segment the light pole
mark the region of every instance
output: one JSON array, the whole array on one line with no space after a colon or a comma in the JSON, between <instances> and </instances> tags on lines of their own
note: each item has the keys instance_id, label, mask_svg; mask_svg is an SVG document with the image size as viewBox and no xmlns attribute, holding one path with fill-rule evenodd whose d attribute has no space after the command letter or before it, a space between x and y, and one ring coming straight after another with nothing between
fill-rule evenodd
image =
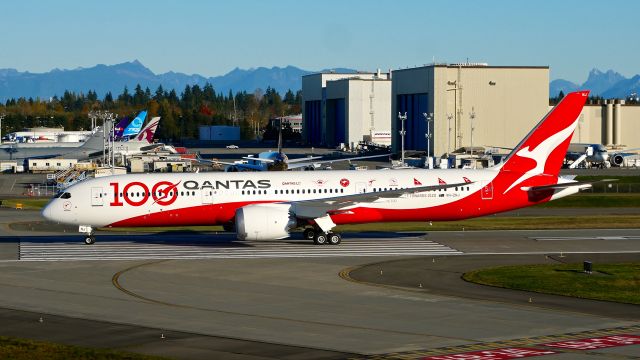
<instances>
[{"instance_id":1,"label":"light pole","mask_svg":"<svg viewBox=\"0 0 640 360\"><path fill-rule=\"evenodd\" d=\"M453 114L449 114L451 113L447 114L448 123L448 127L447 146L447 154L451 153L450 152L450 136L452 128L451 127L451 121L453 117Z\"/></svg>"},{"instance_id":2,"label":"light pole","mask_svg":"<svg viewBox=\"0 0 640 360\"><path fill-rule=\"evenodd\" d=\"M473 159L474 152L473 145L473 140L474 124L475 114L474 107L472 107L472 111L470 114L471 133L470 137L471 149L471 157L473 161L474 165L473 167L474 169L476 168L476 164L475 159Z\"/></svg>"},{"instance_id":3,"label":"light pole","mask_svg":"<svg viewBox=\"0 0 640 360\"><path fill-rule=\"evenodd\" d=\"M430 145L431 133L430 129L431 127L431 123L433 120L433 113L423 113L424 119L425 117L426 127L426 131L425 135L427 146L427 156L428 168L431 169L431 158Z\"/></svg>"},{"instance_id":4,"label":"light pole","mask_svg":"<svg viewBox=\"0 0 640 360\"><path fill-rule=\"evenodd\" d=\"M407 114L405 111L403 115L399 112L398 113L398 117L400 121L401 119L401 129L399 133L400 133L401 137L401 163L403 167L405 164L405 151L404 149L405 145L405 137L406 133L405 128L405 122L407 118Z\"/></svg>"},{"instance_id":5,"label":"light pole","mask_svg":"<svg viewBox=\"0 0 640 360\"><path fill-rule=\"evenodd\" d=\"M4 113L0 113L0 145L2 142L2 121L6 116L6 114Z\"/></svg>"}]
</instances>

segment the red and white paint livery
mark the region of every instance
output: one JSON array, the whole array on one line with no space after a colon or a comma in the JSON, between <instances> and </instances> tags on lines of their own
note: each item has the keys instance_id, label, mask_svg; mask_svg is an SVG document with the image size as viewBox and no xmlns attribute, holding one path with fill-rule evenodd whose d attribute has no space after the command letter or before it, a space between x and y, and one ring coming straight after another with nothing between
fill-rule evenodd
<instances>
[{"instance_id":1,"label":"red and white paint livery","mask_svg":"<svg viewBox=\"0 0 640 360\"><path fill-rule=\"evenodd\" d=\"M492 168L479 170L462 169L434 170L417 169L350 171L163 174L131 174L86 180L57 195L42 212L47 219L64 223L80 225L81 232L87 232L86 243L94 243L93 229L101 227L127 227L197 225L223 225L227 228L236 228L238 239L275 239L287 237L293 228L307 227L303 235L319 244L340 242L340 235L331 231L336 225L358 223L410 221L442 221L466 219L530 206L573 194L590 185L560 178L559 172L579 115L588 96L587 90L569 94L518 144L504 162Z\"/></svg>"}]
</instances>

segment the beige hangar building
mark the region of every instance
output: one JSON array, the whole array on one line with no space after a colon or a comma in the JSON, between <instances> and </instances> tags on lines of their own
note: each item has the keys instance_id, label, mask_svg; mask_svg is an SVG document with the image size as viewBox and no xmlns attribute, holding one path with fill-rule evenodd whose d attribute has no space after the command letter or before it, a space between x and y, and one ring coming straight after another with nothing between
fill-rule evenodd
<instances>
[{"instance_id":1,"label":"beige hangar building","mask_svg":"<svg viewBox=\"0 0 640 360\"><path fill-rule=\"evenodd\" d=\"M342 142L351 143L366 140L373 130L391 131L393 152L400 152L402 121L397 114L406 114L405 127L405 150L427 150L427 124L431 133L429 154L439 156L463 147L478 146L512 148L530 131L551 108L549 104L549 66L490 66L486 64L465 63L461 64L434 64L382 73L365 73L349 74L321 73L302 76L303 104L303 138L310 146L335 146ZM598 143L613 147L640 148L640 106L626 105L621 100L608 100L597 103L587 103L580 117L571 143Z\"/></svg>"},{"instance_id":2,"label":"beige hangar building","mask_svg":"<svg viewBox=\"0 0 640 360\"><path fill-rule=\"evenodd\" d=\"M612 149L640 148L640 106L635 104L633 105L626 105L624 100L616 99L611 100L589 101L585 106L580 116L574 135L572 139L572 143L591 143L602 144Z\"/></svg>"},{"instance_id":3,"label":"beige hangar building","mask_svg":"<svg viewBox=\"0 0 640 360\"><path fill-rule=\"evenodd\" d=\"M405 127L405 149L416 150L427 150L427 120L423 114L431 114L430 131L432 135L430 143L430 155L439 155L451 152L461 147L480 146L514 147L547 112L549 107L549 68L528 66L524 67L489 66L485 64L465 64L455 65L435 64L421 67L397 70L393 72L392 92L392 105L393 117L392 122L393 150L399 152L401 140L399 132L403 125L397 113L406 114Z\"/></svg>"},{"instance_id":4,"label":"beige hangar building","mask_svg":"<svg viewBox=\"0 0 640 360\"><path fill-rule=\"evenodd\" d=\"M391 80L389 74L379 72L373 73L322 73L310 74L302 77L303 117L303 138L309 145L334 147L343 144L350 147L364 140L369 140L378 133L389 138L391 127L390 117L391 111Z\"/></svg>"}]
</instances>

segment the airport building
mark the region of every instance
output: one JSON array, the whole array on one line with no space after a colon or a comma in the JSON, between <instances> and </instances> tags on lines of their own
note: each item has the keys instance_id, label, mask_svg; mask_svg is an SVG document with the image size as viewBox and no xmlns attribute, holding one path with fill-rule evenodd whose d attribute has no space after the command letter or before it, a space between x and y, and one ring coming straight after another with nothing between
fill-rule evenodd
<instances>
[{"instance_id":1,"label":"airport building","mask_svg":"<svg viewBox=\"0 0 640 360\"><path fill-rule=\"evenodd\" d=\"M572 139L572 143L587 143L602 144L611 148L640 148L640 110L640 105L626 105L624 100L613 99L586 103L584 108L579 118L578 124Z\"/></svg>"},{"instance_id":2,"label":"airport building","mask_svg":"<svg viewBox=\"0 0 640 360\"><path fill-rule=\"evenodd\" d=\"M283 124L288 124L291 128L293 132L302 133L303 123L302 114L298 114L294 115L291 115L273 118L269 120L270 126L276 128L281 120Z\"/></svg>"},{"instance_id":3,"label":"airport building","mask_svg":"<svg viewBox=\"0 0 640 360\"><path fill-rule=\"evenodd\" d=\"M199 140L204 141L236 141L240 139L240 128L235 126L209 125L200 125L199 128Z\"/></svg>"},{"instance_id":4,"label":"airport building","mask_svg":"<svg viewBox=\"0 0 640 360\"><path fill-rule=\"evenodd\" d=\"M392 87L392 120L393 151L400 151L402 122L398 114L406 115L404 122L406 150L427 150L427 142L431 144L429 154L439 156L463 147L480 146L513 147L525 136L546 113L549 108L549 68L545 66L489 66L483 63L466 63L464 64L435 64L393 71ZM428 142L427 133L431 136Z\"/></svg>"},{"instance_id":5,"label":"airport building","mask_svg":"<svg viewBox=\"0 0 640 360\"><path fill-rule=\"evenodd\" d=\"M389 133L391 125L390 121L391 105L391 83L390 74L378 72L374 73L319 73L302 76L303 110L303 139L310 145L315 146L319 145L333 147L343 144L348 147L353 147L361 141L372 141L375 134Z\"/></svg>"},{"instance_id":6,"label":"airport building","mask_svg":"<svg viewBox=\"0 0 640 360\"><path fill-rule=\"evenodd\" d=\"M326 73L311 74L303 77L303 138L311 146L334 146L344 143L348 146L363 140L370 141L373 134L385 134L391 137L392 151L401 151L401 131L404 121L405 137L404 150L426 151L429 142L431 156L440 156L462 148L479 147L505 148L500 151L506 153L522 139L552 107L549 103L549 66L492 66L482 63L464 63L460 64L435 64L396 70L391 73L366 73L348 74ZM626 105L623 100L604 100L585 105L571 142L602 144L614 148L640 148L640 105Z\"/></svg>"}]
</instances>

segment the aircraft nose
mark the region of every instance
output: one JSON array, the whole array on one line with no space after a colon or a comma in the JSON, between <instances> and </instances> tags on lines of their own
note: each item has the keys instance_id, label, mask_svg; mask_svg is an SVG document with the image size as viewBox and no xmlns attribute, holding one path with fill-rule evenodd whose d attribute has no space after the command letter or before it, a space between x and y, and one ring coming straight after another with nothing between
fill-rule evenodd
<instances>
[{"instance_id":1,"label":"aircraft nose","mask_svg":"<svg viewBox=\"0 0 640 360\"><path fill-rule=\"evenodd\" d=\"M44 208L41 213L43 217L47 219L48 220L53 220L52 215L52 209L51 202L44 207Z\"/></svg>"}]
</instances>

